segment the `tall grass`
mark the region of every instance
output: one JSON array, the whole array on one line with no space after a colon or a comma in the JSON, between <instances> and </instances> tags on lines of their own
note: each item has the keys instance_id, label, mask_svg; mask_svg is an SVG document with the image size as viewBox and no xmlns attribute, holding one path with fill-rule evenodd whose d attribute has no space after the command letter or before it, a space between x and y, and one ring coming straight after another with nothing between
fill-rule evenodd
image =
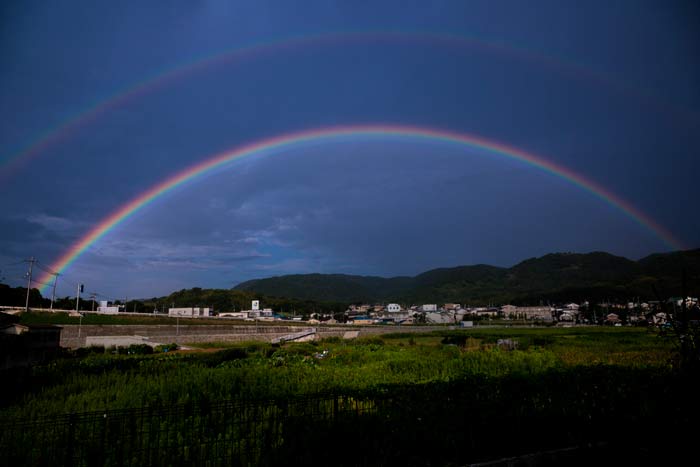
<instances>
[{"instance_id":1,"label":"tall grass","mask_svg":"<svg viewBox=\"0 0 700 467\"><path fill-rule=\"evenodd\" d=\"M585 329L542 329L528 330L502 329L478 331L443 331L429 335L392 336L344 341L334 340L274 347L268 344L239 344L217 352L137 356L93 354L80 358L68 358L21 373L15 385L3 388L1 417L34 418L64 413L231 399L275 398L303 394L363 390L390 385L405 385L457 381L472 378L489 379L509 377L536 378L542 374L589 366L614 365L630 369L639 368L666 370L672 347L670 343L642 331ZM518 341L518 350L507 351L495 345L500 337ZM464 345L446 344L449 338Z\"/></svg>"}]
</instances>

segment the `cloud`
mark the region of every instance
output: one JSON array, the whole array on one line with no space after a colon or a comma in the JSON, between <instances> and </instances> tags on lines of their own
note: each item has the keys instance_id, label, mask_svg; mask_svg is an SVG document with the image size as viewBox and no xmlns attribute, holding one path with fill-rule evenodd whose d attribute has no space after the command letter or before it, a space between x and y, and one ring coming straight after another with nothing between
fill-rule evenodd
<instances>
[{"instance_id":1,"label":"cloud","mask_svg":"<svg viewBox=\"0 0 700 467\"><path fill-rule=\"evenodd\" d=\"M73 233L85 229L86 223L82 221L77 221L63 217L49 215L42 213L35 213L37 214L32 214L26 217L26 220L31 223L39 226L51 232L64 233Z\"/></svg>"},{"instance_id":2,"label":"cloud","mask_svg":"<svg viewBox=\"0 0 700 467\"><path fill-rule=\"evenodd\" d=\"M188 243L183 240L177 241L137 238L122 238L104 242L90 254L88 259L92 262L113 263L127 263L131 269L142 270L155 270L159 268L182 268L206 270L211 269L225 269L230 268L232 264L269 257L269 255L247 245L242 247L229 243L203 244Z\"/></svg>"}]
</instances>

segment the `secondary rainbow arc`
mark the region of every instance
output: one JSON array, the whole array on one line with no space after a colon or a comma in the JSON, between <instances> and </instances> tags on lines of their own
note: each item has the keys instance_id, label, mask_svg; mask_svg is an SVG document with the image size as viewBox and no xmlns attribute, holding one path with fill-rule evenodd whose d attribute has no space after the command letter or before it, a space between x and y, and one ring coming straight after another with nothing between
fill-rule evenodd
<instances>
[{"instance_id":1,"label":"secondary rainbow arc","mask_svg":"<svg viewBox=\"0 0 700 467\"><path fill-rule=\"evenodd\" d=\"M474 135L426 127L399 125L375 124L319 128L275 136L237 147L210 157L171 176L148 189L114 211L67 249L49 268L55 272L62 273L88 249L115 227L147 205L177 187L192 181L237 159L290 148L306 143L350 137L354 139L373 136L416 138L431 141L457 144L481 150L510 159L518 160L561 178L589 192L608 204L617 208L629 217L658 236L666 245L674 249L683 249L682 244L672 233L633 205L599 184L568 168L554 163L545 158L505 144ZM45 272L39 283L50 284L52 277L51 272ZM40 290L44 292L48 286L44 285Z\"/></svg>"},{"instance_id":2,"label":"secondary rainbow arc","mask_svg":"<svg viewBox=\"0 0 700 467\"><path fill-rule=\"evenodd\" d=\"M502 41L443 33L398 31L354 31L323 33L313 35L288 37L277 40L266 41L221 51L191 60L169 68L158 71L147 77L122 88L104 98L95 101L69 117L35 135L32 140L11 154L4 156L0 155L0 176L7 176L11 171L59 143L71 134L106 113L136 98L157 90L169 83L220 63L317 44L332 44L366 40L413 41L472 48L515 58L544 66L560 73L604 84L628 95L645 100L670 113L683 114L685 119L696 122L698 116L683 109L678 109L654 96L623 86L605 73L597 72L575 62Z\"/></svg>"}]
</instances>

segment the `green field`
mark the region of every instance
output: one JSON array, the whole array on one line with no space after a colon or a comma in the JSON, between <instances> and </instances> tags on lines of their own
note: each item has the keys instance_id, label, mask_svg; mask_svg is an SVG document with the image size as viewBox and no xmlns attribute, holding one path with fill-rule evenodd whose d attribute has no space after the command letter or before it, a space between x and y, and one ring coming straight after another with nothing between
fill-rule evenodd
<instances>
[{"instance_id":1,"label":"green field","mask_svg":"<svg viewBox=\"0 0 700 467\"><path fill-rule=\"evenodd\" d=\"M671 370L674 349L672 341L645 330L630 328L565 328L531 329L504 328L497 329L454 331L437 331L425 334L393 334L350 341L335 339L274 347L268 344L255 343L224 346L220 343L197 346L208 351L166 353L150 355L117 355L111 352L94 353L81 357L66 357L28 371L18 370L12 379L15 383L4 388L2 416L27 419L64 413L163 405L208 400L266 398L365 389L383 386L456 381L468 378L497 378L516 375L534 379L546 372L569 372L578 368L602 366L649 370L662 374ZM517 341L517 350L505 350L495 345L501 337Z\"/></svg>"},{"instance_id":2,"label":"green field","mask_svg":"<svg viewBox=\"0 0 700 467\"><path fill-rule=\"evenodd\" d=\"M82 349L46 365L9 371L3 375L0 444L9 464L120 465L279 465L293 459L300 465L454 465L563 448L576 448L556 462L571 465L668 463L681 458L695 432L687 429L700 417L695 401L698 376L678 369L675 340L642 328L502 328L436 331L422 334L400 333L351 340L333 339L275 347L264 343L198 345L196 350L128 355L116 349ZM662 433L673 443L673 451L641 441ZM515 349L497 345L500 338L518 343ZM353 445L339 457L339 447Z\"/></svg>"}]
</instances>

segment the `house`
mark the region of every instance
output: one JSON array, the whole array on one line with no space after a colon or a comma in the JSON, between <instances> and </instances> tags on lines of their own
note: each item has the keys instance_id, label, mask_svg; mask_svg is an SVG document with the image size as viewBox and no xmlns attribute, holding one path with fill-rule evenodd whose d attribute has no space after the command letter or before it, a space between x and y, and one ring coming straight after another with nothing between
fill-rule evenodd
<instances>
[{"instance_id":1,"label":"house","mask_svg":"<svg viewBox=\"0 0 700 467\"><path fill-rule=\"evenodd\" d=\"M454 317L449 314L442 312L429 312L431 313L426 313L425 317L426 319L426 323L435 324L450 324L454 323Z\"/></svg>"},{"instance_id":2,"label":"house","mask_svg":"<svg viewBox=\"0 0 700 467\"><path fill-rule=\"evenodd\" d=\"M224 313L220 313L219 312L218 317L226 318L243 319L249 318L248 317L248 313L246 312L225 312Z\"/></svg>"},{"instance_id":3,"label":"house","mask_svg":"<svg viewBox=\"0 0 700 467\"><path fill-rule=\"evenodd\" d=\"M6 369L16 367L29 366L41 363L57 355L60 350L60 338L62 327L50 325L29 325L19 324L17 317L0 312L0 369Z\"/></svg>"},{"instance_id":4,"label":"house","mask_svg":"<svg viewBox=\"0 0 700 467\"><path fill-rule=\"evenodd\" d=\"M393 303L391 303L386 306L386 311L390 313L392 313L401 312L402 310L400 305Z\"/></svg>"},{"instance_id":5,"label":"house","mask_svg":"<svg viewBox=\"0 0 700 467\"><path fill-rule=\"evenodd\" d=\"M122 308L123 307L118 305L116 306L110 306L108 301L99 301L100 305L98 306L97 311L98 313L109 314L116 314L120 312Z\"/></svg>"},{"instance_id":6,"label":"house","mask_svg":"<svg viewBox=\"0 0 700 467\"><path fill-rule=\"evenodd\" d=\"M273 310L269 308L265 308L261 310L260 309L256 310L248 310L247 313L249 318L273 318Z\"/></svg>"},{"instance_id":7,"label":"house","mask_svg":"<svg viewBox=\"0 0 700 467\"><path fill-rule=\"evenodd\" d=\"M549 321L553 321L553 309L548 306L533 306L529 307L517 307L516 314L517 316L521 316L526 319Z\"/></svg>"},{"instance_id":8,"label":"house","mask_svg":"<svg viewBox=\"0 0 700 467\"><path fill-rule=\"evenodd\" d=\"M621 323L621 321L619 317L616 313L611 313L606 316L605 323L607 324L611 324L615 325L616 324Z\"/></svg>"},{"instance_id":9,"label":"house","mask_svg":"<svg viewBox=\"0 0 700 467\"><path fill-rule=\"evenodd\" d=\"M372 307L369 305L364 304L366 305L350 305L346 313L350 315L363 315L368 313Z\"/></svg>"},{"instance_id":10,"label":"house","mask_svg":"<svg viewBox=\"0 0 700 467\"><path fill-rule=\"evenodd\" d=\"M575 321L576 317L575 313L569 310L566 311L565 311L559 316L559 320L562 321L571 322Z\"/></svg>"},{"instance_id":11,"label":"house","mask_svg":"<svg viewBox=\"0 0 700 467\"><path fill-rule=\"evenodd\" d=\"M656 325L660 325L665 324L668 320L668 316L666 313L662 312L658 312L652 316L652 322Z\"/></svg>"},{"instance_id":12,"label":"house","mask_svg":"<svg viewBox=\"0 0 700 467\"><path fill-rule=\"evenodd\" d=\"M496 317L500 314L500 309L496 308L480 307L473 310L476 311L476 316L483 316Z\"/></svg>"},{"instance_id":13,"label":"house","mask_svg":"<svg viewBox=\"0 0 700 467\"><path fill-rule=\"evenodd\" d=\"M357 324L374 324L375 320L372 318L368 316L361 316L359 315L352 318L352 323Z\"/></svg>"},{"instance_id":14,"label":"house","mask_svg":"<svg viewBox=\"0 0 700 467\"><path fill-rule=\"evenodd\" d=\"M185 317L189 318L200 317L206 317L210 316L210 308L194 307L187 307L183 308L169 308L168 313L169 316L178 317Z\"/></svg>"},{"instance_id":15,"label":"house","mask_svg":"<svg viewBox=\"0 0 700 467\"><path fill-rule=\"evenodd\" d=\"M437 310L437 305L435 304L424 304L420 306L420 311L425 312L436 312Z\"/></svg>"}]
</instances>

